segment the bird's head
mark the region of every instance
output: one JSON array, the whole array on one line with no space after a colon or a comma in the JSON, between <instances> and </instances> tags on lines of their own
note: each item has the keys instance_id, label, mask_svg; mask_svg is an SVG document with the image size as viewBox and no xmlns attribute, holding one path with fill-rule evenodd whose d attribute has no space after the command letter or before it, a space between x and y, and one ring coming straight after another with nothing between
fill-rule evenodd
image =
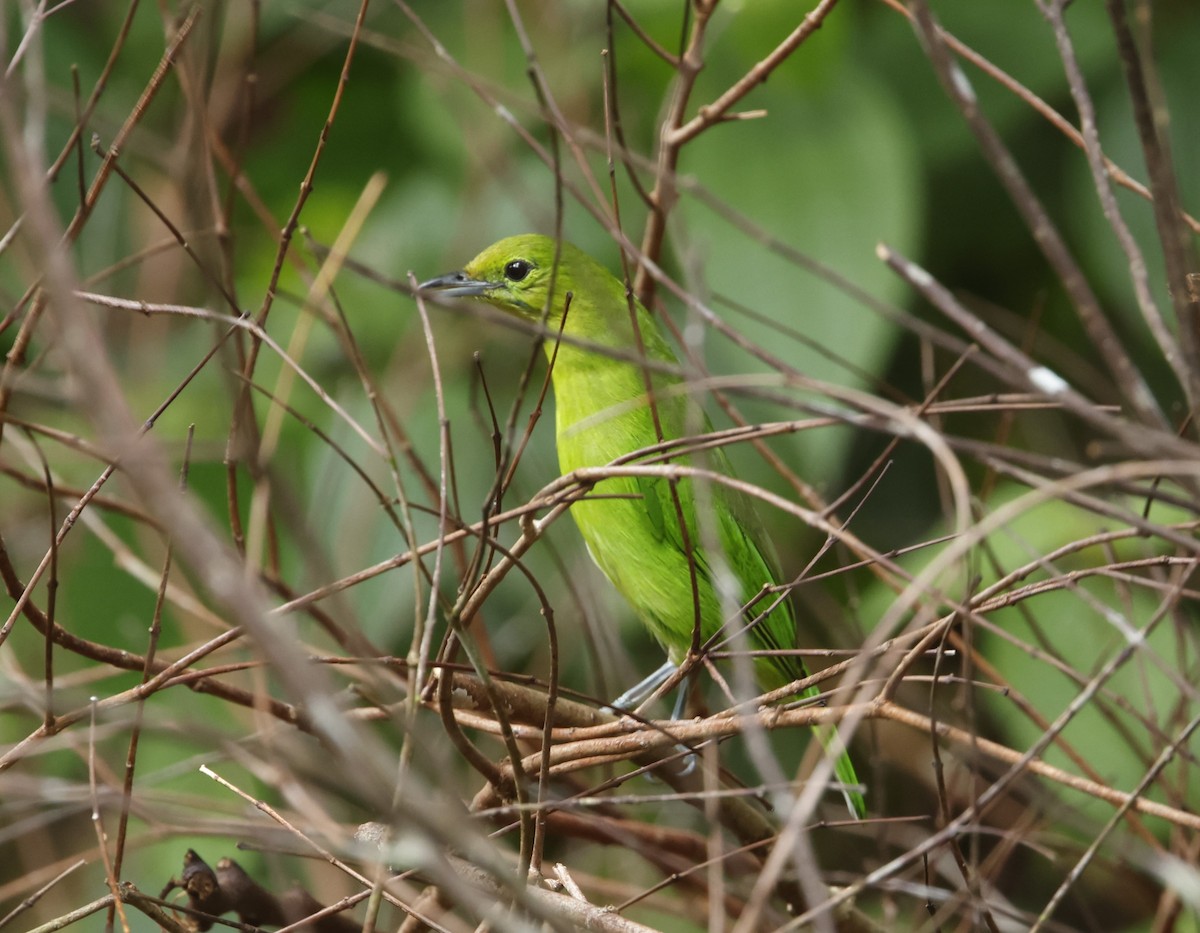
<instances>
[{"instance_id":1,"label":"bird's head","mask_svg":"<svg viewBox=\"0 0 1200 933\"><path fill-rule=\"evenodd\" d=\"M558 249L555 239L537 234L525 234L506 238L486 248L462 269L424 282L418 288L423 291L435 291L444 296L478 298L502 310L527 319L538 320L546 311L552 280L557 300L549 308L549 321L561 318L563 298L571 288L570 269L582 261L592 262L575 247L563 242ZM556 255L559 267L555 273Z\"/></svg>"},{"instance_id":2,"label":"bird's head","mask_svg":"<svg viewBox=\"0 0 1200 933\"><path fill-rule=\"evenodd\" d=\"M566 346L552 340L544 344L547 354L558 358L555 374L569 368L578 373L586 354L574 353L568 365L562 359L569 345L611 348L617 358L642 357L677 368L677 359L654 320L627 291L625 284L587 254L569 243L533 233L505 238L483 250L462 269L421 283L418 290L482 301L516 317L535 323L543 321L549 329L566 337Z\"/></svg>"}]
</instances>

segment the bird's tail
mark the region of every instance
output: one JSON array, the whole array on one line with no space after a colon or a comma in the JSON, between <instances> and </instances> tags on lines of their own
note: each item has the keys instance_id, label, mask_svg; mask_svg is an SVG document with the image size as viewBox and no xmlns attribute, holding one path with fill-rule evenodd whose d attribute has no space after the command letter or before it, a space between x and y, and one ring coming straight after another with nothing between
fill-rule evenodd
<instances>
[{"instance_id":1,"label":"bird's tail","mask_svg":"<svg viewBox=\"0 0 1200 933\"><path fill-rule=\"evenodd\" d=\"M834 726L822 724L812 726L815 737L821 742L827 756L833 760L835 775L840 785L840 789L852 816L856 819L863 819L866 814L865 800L862 791L863 786L858 777L848 751ZM799 695L799 698L810 701L820 697L820 689L814 686Z\"/></svg>"},{"instance_id":2,"label":"bird's tail","mask_svg":"<svg viewBox=\"0 0 1200 933\"><path fill-rule=\"evenodd\" d=\"M840 789L851 815L856 819L863 819L866 814L865 800L861 788L864 786L860 782L849 754L835 728L827 725L818 725L813 727L814 733L821 743L827 755L833 759L835 776L840 784Z\"/></svg>"}]
</instances>

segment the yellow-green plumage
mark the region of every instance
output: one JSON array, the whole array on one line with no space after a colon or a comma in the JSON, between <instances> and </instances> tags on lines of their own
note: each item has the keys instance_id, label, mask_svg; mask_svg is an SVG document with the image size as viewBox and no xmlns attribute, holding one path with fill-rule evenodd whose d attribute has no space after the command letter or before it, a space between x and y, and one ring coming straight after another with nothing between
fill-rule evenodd
<instances>
[{"instance_id":1,"label":"yellow-green plumage","mask_svg":"<svg viewBox=\"0 0 1200 933\"><path fill-rule=\"evenodd\" d=\"M647 312L635 301L636 331L624 285L600 264L574 246L533 234L507 238L485 249L461 271L429 281L420 287L453 296L478 298L526 320L542 321L568 339L547 343L547 354L554 354L557 450L562 472L607 465L640 449L710 430L709 423L682 386L676 356ZM675 663L683 661L692 645L698 596L702 644L720 630L727 619L713 579L727 567L737 603L744 607L758 600L750 618L775 605L745 636L752 650L781 650L795 646L795 619L789 602L761 592L778 581L749 501L722 483L708 484L700 498L706 522L696 522L696 490L690 478L675 483L678 507L669 482L661 477L612 477L597 484L591 495L572 506L572 514L595 562L626 599ZM799 658L774 655L755 658L756 675L763 690L771 690L807 676ZM851 788L858 784L852 764L830 729L814 730L833 755L838 778ZM724 454L717 449L695 465L730 474ZM861 817L865 802L855 789L845 793L852 812ZM709 554L713 543L720 546L721 560ZM690 464L687 457L675 456L671 463ZM647 391L648 378L653 390L653 409ZM802 696L817 695L815 687Z\"/></svg>"}]
</instances>

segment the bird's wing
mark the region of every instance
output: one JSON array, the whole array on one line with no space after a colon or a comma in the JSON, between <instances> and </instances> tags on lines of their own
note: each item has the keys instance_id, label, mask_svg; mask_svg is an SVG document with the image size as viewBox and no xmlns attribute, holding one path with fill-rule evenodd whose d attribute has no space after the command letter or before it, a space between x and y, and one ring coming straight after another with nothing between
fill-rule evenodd
<instances>
[{"instance_id":1,"label":"bird's wing","mask_svg":"<svg viewBox=\"0 0 1200 933\"><path fill-rule=\"evenodd\" d=\"M714 485L704 512L717 520L716 527L697 526L695 492L691 479L675 483L678 505L672 494L670 481L662 477L639 477L636 482L643 499L648 520L661 543L673 548L695 564L697 583L715 596L713 560L704 542L704 535L717 534L723 558L740 585L739 600L744 607L760 596L764 584L775 584L778 579L772 560L760 541L753 518L743 520L742 515L753 515L752 511L724 486ZM790 601L768 595L755 602L745 620L754 624L747 633L751 648L759 650L784 651L795 647L795 623ZM767 686L774 687L805 676L803 665L794 657L777 655L762 659L758 666ZM713 636L724 619L705 619L703 635L706 639ZM760 619L761 614L774 603L774 608ZM736 629L730 628L724 634L731 635ZM680 513L685 518L681 528Z\"/></svg>"}]
</instances>

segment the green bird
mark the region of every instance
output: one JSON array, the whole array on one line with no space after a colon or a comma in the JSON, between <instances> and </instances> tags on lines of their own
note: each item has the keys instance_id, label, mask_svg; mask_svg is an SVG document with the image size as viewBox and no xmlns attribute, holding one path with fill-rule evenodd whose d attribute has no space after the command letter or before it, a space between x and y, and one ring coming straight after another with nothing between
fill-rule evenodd
<instances>
[{"instance_id":1,"label":"green bird","mask_svg":"<svg viewBox=\"0 0 1200 933\"><path fill-rule=\"evenodd\" d=\"M581 249L545 236L528 234L505 238L482 251L464 269L423 283L419 289L481 300L528 322L541 322L564 339L546 342L556 403L556 441L561 473L609 464L642 449L712 429L685 389L676 356L647 310L627 296L625 285ZM667 478L620 476L597 482L591 495L573 504L570 510L594 560L666 651L669 662L641 686L659 686L690 651L698 613L701 644L719 634L723 638L751 622L744 638L752 650L778 651L795 647L795 617L789 601L763 594L764 586L776 586L779 578L749 500L722 483L710 483L699 497L704 521L697 521L697 491L691 478L676 482L674 496ZM851 813L860 818L866 809L852 762L830 727L814 728L834 762ZM807 676L798 656L765 654L754 657L755 672L761 689L773 690ZM743 610L730 626L715 579L720 574ZM732 475L724 453L717 448L700 464L725 475ZM671 462L687 466L689 457L678 455ZM805 699L820 691L814 686L799 695ZM633 690L613 704L624 706Z\"/></svg>"}]
</instances>

